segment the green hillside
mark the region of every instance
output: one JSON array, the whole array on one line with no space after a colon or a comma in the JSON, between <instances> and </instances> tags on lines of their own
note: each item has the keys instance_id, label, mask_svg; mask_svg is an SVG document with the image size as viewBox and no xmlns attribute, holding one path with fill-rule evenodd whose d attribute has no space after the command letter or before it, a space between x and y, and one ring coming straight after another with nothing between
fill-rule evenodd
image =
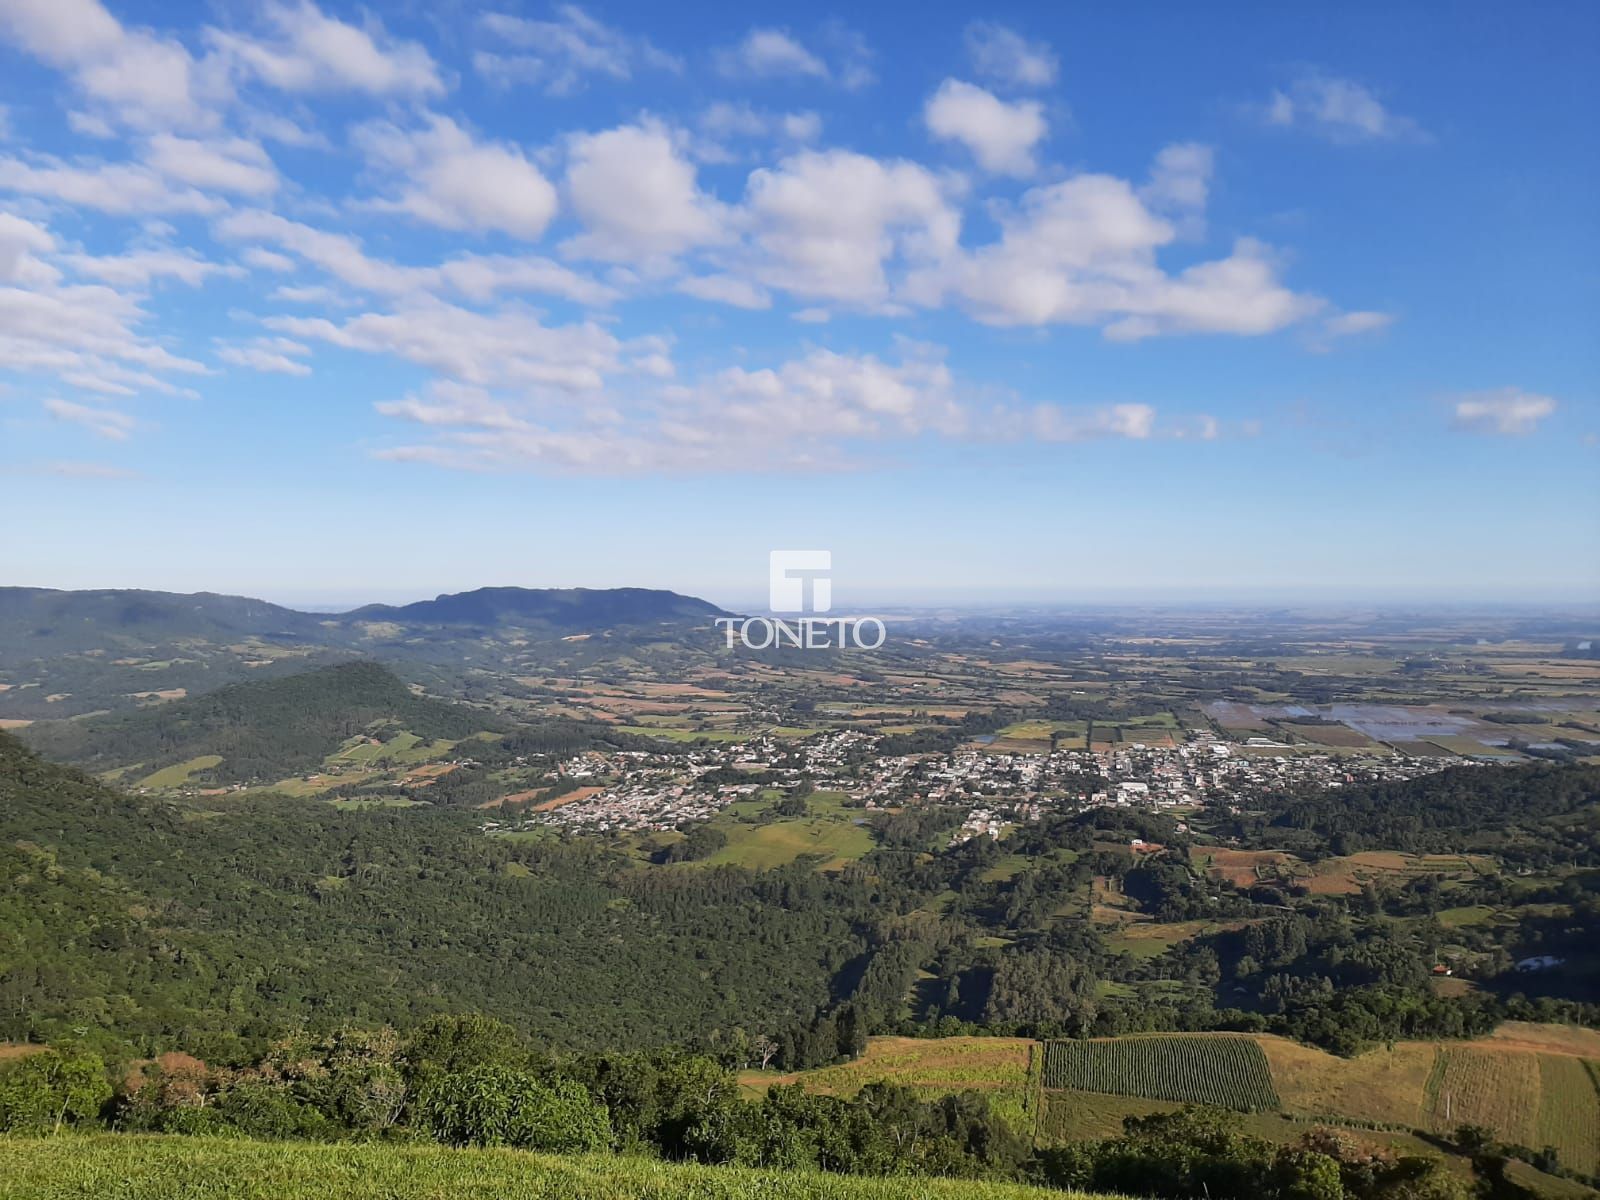
<instances>
[{"instance_id":1,"label":"green hillside","mask_svg":"<svg viewBox=\"0 0 1600 1200\"><path fill-rule=\"evenodd\" d=\"M864 948L859 931L876 908L873 890L800 868L759 877L733 869L670 873L639 867L593 844L515 841L482 837L474 815L433 808L344 810L313 800L245 797L208 814L154 797L127 796L76 771L45 761L0 733L0 1040L52 1040L83 1026L114 1031L119 1045L228 1057L262 1045L287 1027L391 1023L406 1028L437 1012L483 1012L560 1047L661 1045L738 1027L781 1028L806 1020L827 1001L833 974Z\"/></svg>"},{"instance_id":2,"label":"green hillside","mask_svg":"<svg viewBox=\"0 0 1600 1200\"><path fill-rule=\"evenodd\" d=\"M632 1200L643 1196L655 1200L861 1200L1045 1200L1065 1193L1020 1185L919 1178L860 1178L809 1171L769 1171L670 1164L648 1159L611 1156L560 1157L512 1150L452 1149L424 1146L276 1143L178 1137L103 1135L5 1141L6 1166L0 1170L0 1200L54 1200L59 1197L115 1196L122 1200L435 1200Z\"/></svg>"},{"instance_id":3,"label":"green hillside","mask_svg":"<svg viewBox=\"0 0 1600 1200\"><path fill-rule=\"evenodd\" d=\"M380 722L427 739L461 739L479 731L505 729L503 718L468 706L416 696L395 674L372 662L354 662L272 679L242 683L158 707L30 727L24 735L43 755L97 772L138 765L142 776L210 755L221 760L204 768L208 778L223 782L271 780L315 768L349 738Z\"/></svg>"}]
</instances>

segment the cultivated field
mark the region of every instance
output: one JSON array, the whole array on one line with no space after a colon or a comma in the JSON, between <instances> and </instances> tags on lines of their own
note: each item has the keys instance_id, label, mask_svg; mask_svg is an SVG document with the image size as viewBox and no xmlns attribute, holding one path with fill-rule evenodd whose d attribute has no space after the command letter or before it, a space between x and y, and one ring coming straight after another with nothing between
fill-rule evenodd
<instances>
[{"instance_id":1,"label":"cultivated field","mask_svg":"<svg viewBox=\"0 0 1600 1200\"><path fill-rule=\"evenodd\" d=\"M1209 1104L1245 1111L1276 1109L1280 1104L1266 1057L1258 1043L1249 1037L1142 1036L1115 1040L1050 1042L1046 1048L1043 1078L1045 1088L1107 1093L1148 1099Z\"/></svg>"}]
</instances>

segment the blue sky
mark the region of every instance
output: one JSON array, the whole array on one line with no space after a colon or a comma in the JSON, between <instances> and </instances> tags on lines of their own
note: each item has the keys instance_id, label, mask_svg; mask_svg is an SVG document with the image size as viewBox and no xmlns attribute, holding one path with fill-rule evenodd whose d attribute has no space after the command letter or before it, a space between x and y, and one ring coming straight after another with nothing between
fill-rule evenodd
<instances>
[{"instance_id":1,"label":"blue sky","mask_svg":"<svg viewBox=\"0 0 1600 1200\"><path fill-rule=\"evenodd\" d=\"M769 548L832 548L838 601L1245 599L1593 600L1600 595L1600 245L1593 113L1600 110L1600 10L1589 4L1423 6L866 4L837 11L792 5L348 5L0 0L0 475L5 583L221 590L322 603L409 597L487 584L672 586L732 603L760 596Z\"/></svg>"}]
</instances>

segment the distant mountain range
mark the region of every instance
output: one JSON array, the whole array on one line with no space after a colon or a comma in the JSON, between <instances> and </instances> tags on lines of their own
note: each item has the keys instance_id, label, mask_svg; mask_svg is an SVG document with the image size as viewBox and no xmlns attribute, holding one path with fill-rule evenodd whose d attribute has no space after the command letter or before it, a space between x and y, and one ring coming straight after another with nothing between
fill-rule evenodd
<instances>
[{"instance_id":1,"label":"distant mountain range","mask_svg":"<svg viewBox=\"0 0 1600 1200\"><path fill-rule=\"evenodd\" d=\"M127 635L145 643L192 636L209 640L250 637L339 645L366 623L487 629L514 627L560 634L598 631L622 627L710 620L724 611L704 600L665 590L637 588L569 589L483 588L401 606L369 605L344 613L308 613L249 598L209 593L186 594L126 589L72 591L8 586L0 589L0 656L31 656L103 648L109 636Z\"/></svg>"},{"instance_id":2,"label":"distant mountain range","mask_svg":"<svg viewBox=\"0 0 1600 1200\"><path fill-rule=\"evenodd\" d=\"M120 589L83 591L0 587L0 729L20 721L49 721L196 696L233 682L282 676L360 658L389 662L409 682L422 683L437 694L474 695L473 673L527 674L562 663L567 670L598 661L642 661L682 653L704 656L714 644L711 622L723 610L702 599L654 588L564 589L485 588L406 605L368 605L343 613L308 612L245 597Z\"/></svg>"}]
</instances>

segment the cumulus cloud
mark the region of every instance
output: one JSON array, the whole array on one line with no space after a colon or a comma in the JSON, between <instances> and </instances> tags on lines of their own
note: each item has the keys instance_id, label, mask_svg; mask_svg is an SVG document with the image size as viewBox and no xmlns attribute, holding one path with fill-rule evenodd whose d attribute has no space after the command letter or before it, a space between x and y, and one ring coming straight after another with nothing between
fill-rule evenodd
<instances>
[{"instance_id":1,"label":"cumulus cloud","mask_svg":"<svg viewBox=\"0 0 1600 1200\"><path fill-rule=\"evenodd\" d=\"M774 28L754 28L738 44L718 51L716 61L720 72L732 78L799 76L827 78L830 70L825 62L787 31Z\"/></svg>"},{"instance_id":2,"label":"cumulus cloud","mask_svg":"<svg viewBox=\"0 0 1600 1200\"><path fill-rule=\"evenodd\" d=\"M504 86L523 84L538 86L551 95L569 95L581 89L591 75L620 81L629 79L637 68L680 71L682 62L645 40L606 25L575 4L558 5L552 20L537 20L501 13L489 13L478 18L477 31L493 42L495 49L477 51L472 58L475 69L489 81Z\"/></svg>"},{"instance_id":3,"label":"cumulus cloud","mask_svg":"<svg viewBox=\"0 0 1600 1200\"><path fill-rule=\"evenodd\" d=\"M1046 43L1029 41L1011 29L995 23L979 21L968 25L964 37L967 51L974 70L982 77L1002 85L1021 88L1037 88L1049 86L1055 82L1059 67L1057 56Z\"/></svg>"},{"instance_id":4,"label":"cumulus cloud","mask_svg":"<svg viewBox=\"0 0 1600 1200\"><path fill-rule=\"evenodd\" d=\"M697 187L695 167L679 151L669 130L657 123L647 121L573 139L564 186L575 214L585 227L585 233L564 243L563 251L572 256L640 264L641 260L678 255L691 247L721 240L728 217L724 207Z\"/></svg>"},{"instance_id":5,"label":"cumulus cloud","mask_svg":"<svg viewBox=\"0 0 1600 1200\"><path fill-rule=\"evenodd\" d=\"M97 0L8 0L0 6L0 34L46 64L70 74L76 87L96 109L89 118L109 125L113 121L141 128L202 127L216 124L212 104L224 97L226 88L219 74L204 71L181 43L146 31L126 28Z\"/></svg>"},{"instance_id":6,"label":"cumulus cloud","mask_svg":"<svg viewBox=\"0 0 1600 1200\"><path fill-rule=\"evenodd\" d=\"M514 307L483 313L439 302L417 302L389 312L367 312L340 323L321 317L268 317L263 322L269 329L294 339L318 341L364 353L394 355L462 382L482 387L510 387L558 390L564 392L594 392L602 388L606 375L619 371L624 342L594 322L547 326L537 314Z\"/></svg>"},{"instance_id":7,"label":"cumulus cloud","mask_svg":"<svg viewBox=\"0 0 1600 1200\"><path fill-rule=\"evenodd\" d=\"M192 187L175 184L161 173L141 163L111 162L69 163L50 156L36 156L26 161L15 157L0 157L0 189L54 200L115 215L158 214L210 214L225 208L224 202Z\"/></svg>"},{"instance_id":8,"label":"cumulus cloud","mask_svg":"<svg viewBox=\"0 0 1600 1200\"><path fill-rule=\"evenodd\" d=\"M745 268L757 282L804 297L862 307L881 307L892 298L886 266L890 261L925 262L952 253L959 237L960 216L938 179L923 167L903 160L883 161L844 150L805 151L785 159L775 168L752 171L747 183L746 218L752 225L752 255Z\"/></svg>"},{"instance_id":9,"label":"cumulus cloud","mask_svg":"<svg viewBox=\"0 0 1600 1200\"><path fill-rule=\"evenodd\" d=\"M924 121L930 133L938 139L962 142L986 171L997 174L1025 176L1035 173L1034 148L1049 130L1040 104L1031 100L1006 103L981 87L948 78L925 104Z\"/></svg>"},{"instance_id":10,"label":"cumulus cloud","mask_svg":"<svg viewBox=\"0 0 1600 1200\"><path fill-rule=\"evenodd\" d=\"M98 436L112 440L122 441L128 438L137 425L131 416L118 410L90 406L53 398L45 400L43 406L48 413L58 420L78 425Z\"/></svg>"},{"instance_id":11,"label":"cumulus cloud","mask_svg":"<svg viewBox=\"0 0 1600 1200\"><path fill-rule=\"evenodd\" d=\"M1392 113L1369 88L1352 80L1316 73L1301 75L1285 90L1274 91L1263 111L1266 121L1273 126L1305 128L1338 142L1420 140L1426 136L1415 120Z\"/></svg>"},{"instance_id":12,"label":"cumulus cloud","mask_svg":"<svg viewBox=\"0 0 1600 1200\"><path fill-rule=\"evenodd\" d=\"M166 134L158 134L149 139L145 161L164 176L198 188L222 191L257 197L272 194L279 186L279 178L271 159L259 145L242 138L203 141Z\"/></svg>"},{"instance_id":13,"label":"cumulus cloud","mask_svg":"<svg viewBox=\"0 0 1600 1200\"><path fill-rule=\"evenodd\" d=\"M445 89L433 59L420 44L390 37L373 18L362 29L327 15L309 0L292 3L268 3L260 10L264 27L259 37L212 27L205 36L217 56L238 74L283 91L298 93L358 92L376 96L424 97L442 94Z\"/></svg>"},{"instance_id":14,"label":"cumulus cloud","mask_svg":"<svg viewBox=\"0 0 1600 1200\"><path fill-rule=\"evenodd\" d=\"M677 291L696 298L751 310L763 310L771 307L771 296L767 291L746 280L726 274L713 274L704 276L691 276L680 280L676 286Z\"/></svg>"},{"instance_id":15,"label":"cumulus cloud","mask_svg":"<svg viewBox=\"0 0 1600 1200\"><path fill-rule=\"evenodd\" d=\"M813 143L821 136L822 120L817 113L809 110L788 112L762 110L745 103L718 102L704 109L697 122L698 135L693 146L694 156L702 162L727 163L738 161L740 156L730 147L740 141L778 142L792 145Z\"/></svg>"},{"instance_id":16,"label":"cumulus cloud","mask_svg":"<svg viewBox=\"0 0 1600 1200\"><path fill-rule=\"evenodd\" d=\"M1099 324L1112 339L1132 340L1163 333L1267 334L1309 316L1321 306L1319 299L1295 293L1278 282L1276 262L1266 246L1242 237L1227 258L1195 264L1174 275L1160 268L1156 254L1176 237L1175 226L1151 211L1127 181L1108 175L1085 174L1025 192L1017 208L1002 215L1000 240L974 250L959 252L912 276L907 291L919 303L936 304L950 297L982 321L995 325Z\"/></svg>"},{"instance_id":17,"label":"cumulus cloud","mask_svg":"<svg viewBox=\"0 0 1600 1200\"><path fill-rule=\"evenodd\" d=\"M1553 398L1527 392L1515 386L1458 397L1453 403L1452 427L1459 431L1504 436L1518 436L1532 433L1543 420L1555 412L1557 404Z\"/></svg>"},{"instance_id":18,"label":"cumulus cloud","mask_svg":"<svg viewBox=\"0 0 1600 1200\"><path fill-rule=\"evenodd\" d=\"M514 144L480 141L448 117L431 114L421 128L403 129L387 123L375 123L357 130L356 142L372 165L403 180L398 197L373 201L374 207L403 212L441 228L479 232L503 232L528 240L538 240L556 213L557 190Z\"/></svg>"},{"instance_id":19,"label":"cumulus cloud","mask_svg":"<svg viewBox=\"0 0 1600 1200\"><path fill-rule=\"evenodd\" d=\"M487 382L438 381L425 392L377 405L381 414L425 428L434 436L426 442L392 447L380 452L387 459L488 470L546 469L610 473L696 469L747 469L844 466L848 446L890 437L959 433L965 425L950 372L937 354L913 346L896 361L820 349L764 369L728 368L685 383L661 383L632 401L623 419L587 420L585 409L553 408L537 398L532 402Z\"/></svg>"},{"instance_id":20,"label":"cumulus cloud","mask_svg":"<svg viewBox=\"0 0 1600 1200\"><path fill-rule=\"evenodd\" d=\"M364 292L401 297L450 292L483 303L502 293L544 293L588 305L605 304L616 297L614 289L541 256L463 255L432 266L407 266L369 256L356 237L318 229L263 210L249 210L228 214L215 224L216 235L225 239L269 243L317 267L341 283ZM326 291L278 289L283 298L311 301L329 298Z\"/></svg>"},{"instance_id":21,"label":"cumulus cloud","mask_svg":"<svg viewBox=\"0 0 1600 1200\"><path fill-rule=\"evenodd\" d=\"M831 22L823 27L817 40L808 46L788 30L768 27L752 28L739 43L715 50L712 61L724 77L737 80L766 79L816 80L830 82L847 90L857 90L873 82L872 51L859 33L837 22Z\"/></svg>"},{"instance_id":22,"label":"cumulus cloud","mask_svg":"<svg viewBox=\"0 0 1600 1200\"><path fill-rule=\"evenodd\" d=\"M1153 210L1170 216L1178 222L1182 233L1197 237L1203 230L1203 214L1208 198L1214 163L1212 147L1191 142L1167 145L1157 155L1148 180L1139 190L1139 197Z\"/></svg>"}]
</instances>

